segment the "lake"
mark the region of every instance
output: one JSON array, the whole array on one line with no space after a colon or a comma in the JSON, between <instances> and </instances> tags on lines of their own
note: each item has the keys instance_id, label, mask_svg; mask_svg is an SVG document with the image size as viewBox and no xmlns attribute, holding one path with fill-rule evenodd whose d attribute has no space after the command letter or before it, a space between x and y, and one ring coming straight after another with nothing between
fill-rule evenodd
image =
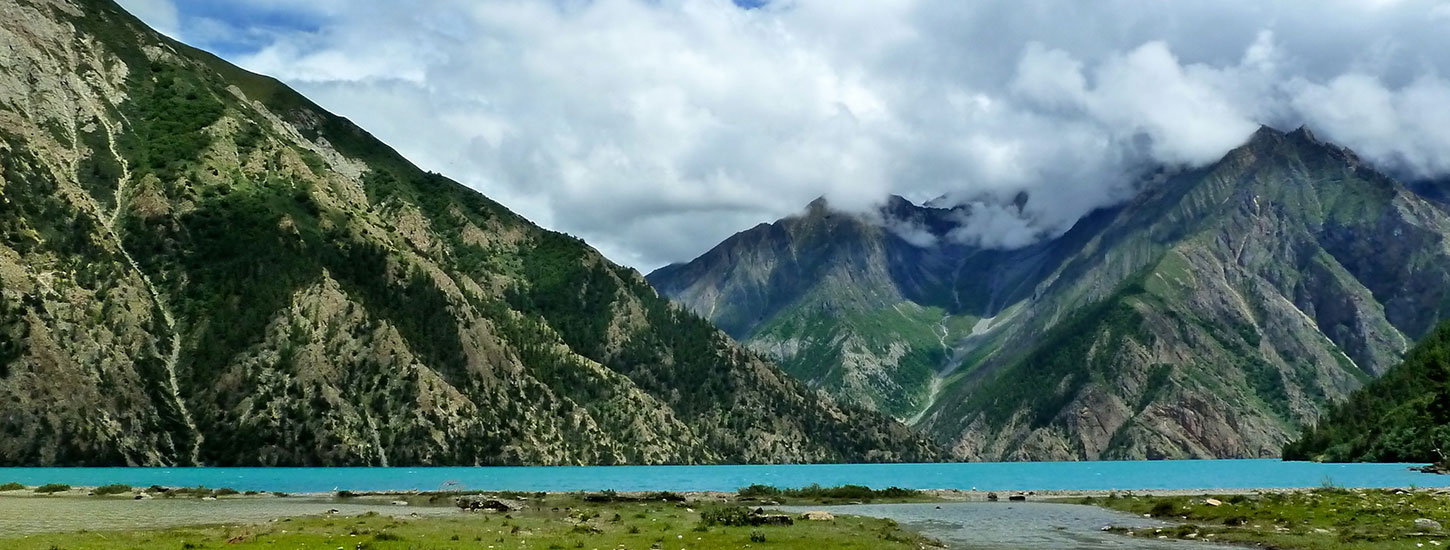
<instances>
[{"instance_id":1,"label":"lake","mask_svg":"<svg viewBox=\"0 0 1450 550\"><path fill-rule=\"evenodd\" d=\"M1411 464L1324 464L1271 460L1246 460L909 464L529 467L277 468L0 468L0 483L14 481L33 486L50 482L89 486L120 483L136 486L189 486L297 493L337 491L393 491L450 489L534 491L647 490L692 491L731 491L752 484L798 487L815 483L825 486L856 484L880 488L951 489L993 491L1047 491L1313 488L1328 484L1349 488L1450 486L1450 477L1410 471Z\"/></svg>"}]
</instances>

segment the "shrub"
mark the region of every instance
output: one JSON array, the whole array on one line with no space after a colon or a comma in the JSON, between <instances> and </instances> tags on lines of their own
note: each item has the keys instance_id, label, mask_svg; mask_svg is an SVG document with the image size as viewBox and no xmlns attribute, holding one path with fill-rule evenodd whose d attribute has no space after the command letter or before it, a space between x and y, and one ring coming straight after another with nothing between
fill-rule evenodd
<instances>
[{"instance_id":1,"label":"shrub","mask_svg":"<svg viewBox=\"0 0 1450 550\"><path fill-rule=\"evenodd\" d=\"M710 526L722 526L733 527L753 525L753 515L751 511L743 507L725 507L702 511L700 515L702 525Z\"/></svg>"},{"instance_id":2,"label":"shrub","mask_svg":"<svg viewBox=\"0 0 1450 550\"><path fill-rule=\"evenodd\" d=\"M781 490L773 486L757 484L753 484L749 486L738 490L739 497L751 497L755 498L770 497L775 497L781 495Z\"/></svg>"},{"instance_id":3,"label":"shrub","mask_svg":"<svg viewBox=\"0 0 1450 550\"><path fill-rule=\"evenodd\" d=\"M757 531L751 531L750 538L751 542L756 543L762 543L767 542L765 534L761 532Z\"/></svg>"},{"instance_id":4,"label":"shrub","mask_svg":"<svg viewBox=\"0 0 1450 550\"><path fill-rule=\"evenodd\" d=\"M1155 517L1164 517L1178 515L1178 511L1176 506L1173 502L1163 501L1154 505L1150 512L1151 515Z\"/></svg>"},{"instance_id":5,"label":"shrub","mask_svg":"<svg viewBox=\"0 0 1450 550\"><path fill-rule=\"evenodd\" d=\"M8 482L0 486L0 491L9 491L22 490L26 488L24 485L16 482Z\"/></svg>"},{"instance_id":6,"label":"shrub","mask_svg":"<svg viewBox=\"0 0 1450 550\"><path fill-rule=\"evenodd\" d=\"M230 488L221 488L214 491L214 496L227 496L240 494L240 492L234 489Z\"/></svg>"},{"instance_id":7,"label":"shrub","mask_svg":"<svg viewBox=\"0 0 1450 550\"><path fill-rule=\"evenodd\" d=\"M113 495L131 492L133 487L123 484L111 484L96 488L93 492L93 495L100 496Z\"/></svg>"},{"instance_id":8,"label":"shrub","mask_svg":"<svg viewBox=\"0 0 1450 550\"><path fill-rule=\"evenodd\" d=\"M34 492L44 494L50 494L67 491L71 489L71 486L65 484L49 483L36 488Z\"/></svg>"},{"instance_id":9,"label":"shrub","mask_svg":"<svg viewBox=\"0 0 1450 550\"><path fill-rule=\"evenodd\" d=\"M373 539L377 541L400 541L404 539L400 536L386 531L382 531L373 535Z\"/></svg>"}]
</instances>

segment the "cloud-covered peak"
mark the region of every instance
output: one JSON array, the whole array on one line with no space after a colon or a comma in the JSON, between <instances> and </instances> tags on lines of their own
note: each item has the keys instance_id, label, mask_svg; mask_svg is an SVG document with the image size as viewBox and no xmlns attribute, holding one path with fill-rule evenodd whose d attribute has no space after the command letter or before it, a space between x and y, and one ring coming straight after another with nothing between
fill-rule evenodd
<instances>
[{"instance_id":1,"label":"cloud-covered peak","mask_svg":"<svg viewBox=\"0 0 1450 550\"><path fill-rule=\"evenodd\" d=\"M1264 123L1286 129L1305 124L1384 169L1426 180L1450 175L1450 10L1436 0L1186 0L1177 2L1022 0L1007 1L897 0L882 2L679 0L467 0L282 2L122 0L134 13L250 69L278 76L328 108L356 121L424 167L457 178L546 226L581 236L616 260L646 269L694 256L742 228L789 215L816 196L827 196L833 208L867 213L894 193L915 201L946 195L965 205L983 196L973 229L958 236L994 246L1017 246L1064 231L1090 210L1130 199L1143 170L1210 163L1244 142ZM1030 199L1018 207L1011 199L1023 191Z\"/></svg>"}]
</instances>

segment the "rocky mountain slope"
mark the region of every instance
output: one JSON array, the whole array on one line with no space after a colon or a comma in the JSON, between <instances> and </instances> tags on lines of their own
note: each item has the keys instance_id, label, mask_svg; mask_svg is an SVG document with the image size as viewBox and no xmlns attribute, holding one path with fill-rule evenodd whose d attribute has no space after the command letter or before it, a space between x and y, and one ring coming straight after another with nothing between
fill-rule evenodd
<instances>
[{"instance_id":1,"label":"rocky mountain slope","mask_svg":"<svg viewBox=\"0 0 1450 550\"><path fill-rule=\"evenodd\" d=\"M0 465L402 465L683 463L924 460L938 456L934 446L885 416L837 405L750 353L701 319L660 299L637 272L612 264L578 239L540 229L488 199L437 174L424 173L346 120L329 114L274 80L241 71L212 56L157 35L108 0L11 0L0 9L0 323Z\"/></svg>"},{"instance_id":2,"label":"rocky mountain slope","mask_svg":"<svg viewBox=\"0 0 1450 550\"><path fill-rule=\"evenodd\" d=\"M1394 365L1410 343L1450 312L1450 217L1445 208L1365 165L1350 151L1322 142L1303 129L1288 134L1264 127L1242 146L1207 168L1158 176L1129 204L1090 215L1061 237L1013 251L985 250L951 240L951 229L972 215L971 207L923 208L894 199L879 213L852 216L816 206L803 215L741 233L691 263L664 268L649 276L655 286L757 349L778 357L786 369L845 398L909 419L966 459L1099 459L1275 456L1299 426L1317 419L1327 405Z\"/></svg>"},{"instance_id":3,"label":"rocky mountain slope","mask_svg":"<svg viewBox=\"0 0 1450 550\"><path fill-rule=\"evenodd\" d=\"M1450 451L1450 321L1440 325L1410 350L1403 363L1354 393L1345 401L1337 404L1315 425L1305 430L1298 439L1285 448L1284 459L1338 462L1432 462L1443 466L1450 465L1447 455Z\"/></svg>"}]
</instances>

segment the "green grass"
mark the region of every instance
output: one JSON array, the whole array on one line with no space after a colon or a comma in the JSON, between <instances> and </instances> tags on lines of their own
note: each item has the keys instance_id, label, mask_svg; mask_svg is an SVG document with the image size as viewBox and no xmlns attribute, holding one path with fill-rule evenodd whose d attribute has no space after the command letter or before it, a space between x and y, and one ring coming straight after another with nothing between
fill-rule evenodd
<instances>
[{"instance_id":1,"label":"green grass","mask_svg":"<svg viewBox=\"0 0 1450 550\"><path fill-rule=\"evenodd\" d=\"M316 549L332 550L336 548L380 550L471 548L528 548L543 549L659 547L697 549L754 547L777 549L918 549L936 543L905 531L890 520L838 516L835 521L799 521L792 525L741 526L707 525L701 515L721 516L717 508L707 505L699 510L669 503L617 503L594 506L572 496L555 496L546 501L534 501L529 509L509 514L467 513L431 518L397 518L373 514L351 517L330 516L287 519L251 526L210 526L98 533L39 534L26 537L0 537L0 547L17 550L141 548Z\"/></svg>"},{"instance_id":2,"label":"green grass","mask_svg":"<svg viewBox=\"0 0 1450 550\"><path fill-rule=\"evenodd\" d=\"M1101 506L1138 515L1147 514L1157 518L1180 522L1181 526L1159 529L1130 530L1116 529L1121 533L1150 538L1194 539L1257 545L1288 550L1348 550L1433 548L1450 545L1450 534L1419 534L1414 526L1414 519L1425 518L1450 526L1450 495L1392 490L1350 490L1326 488L1312 491L1282 494L1218 496L1219 506L1207 504L1208 497L1158 497L1136 496L1080 499L1074 502Z\"/></svg>"}]
</instances>

